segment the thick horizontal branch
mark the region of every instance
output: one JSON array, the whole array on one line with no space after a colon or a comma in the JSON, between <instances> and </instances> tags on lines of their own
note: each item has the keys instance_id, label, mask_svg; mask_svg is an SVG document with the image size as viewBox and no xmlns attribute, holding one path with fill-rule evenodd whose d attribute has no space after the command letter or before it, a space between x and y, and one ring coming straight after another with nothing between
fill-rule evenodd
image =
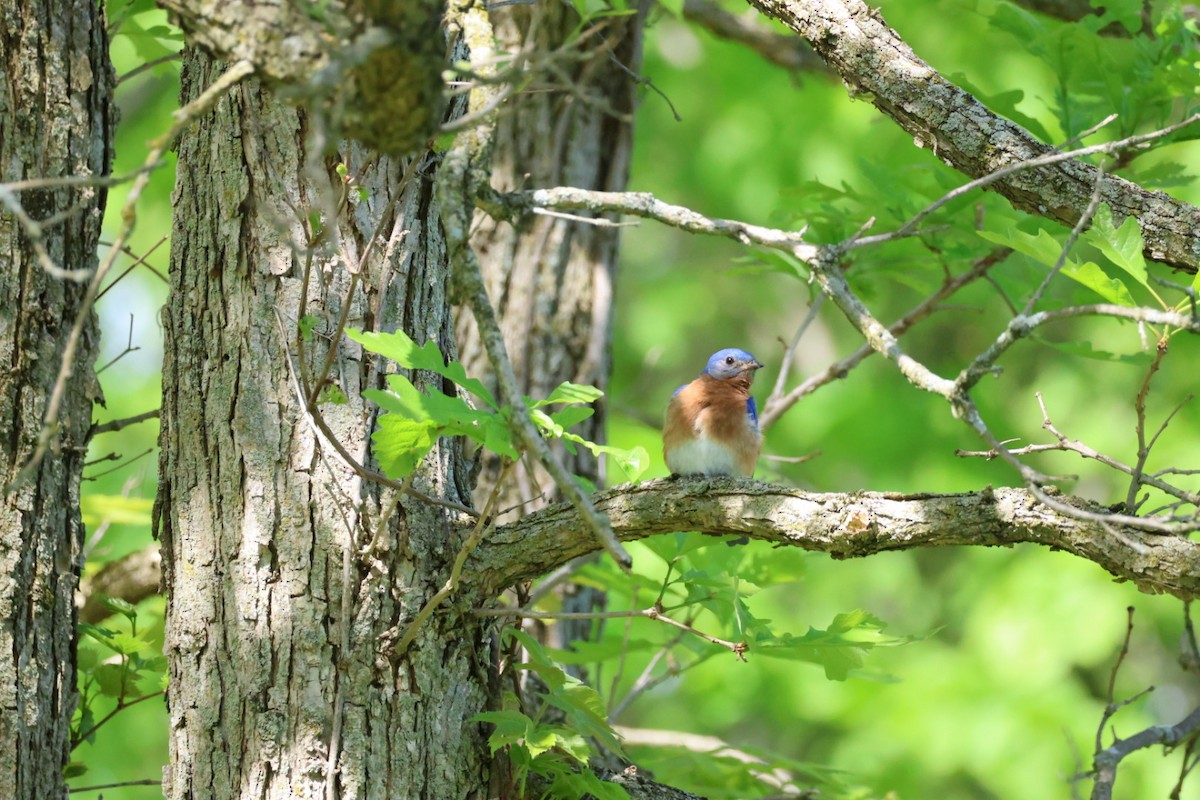
<instances>
[{"instance_id":1,"label":"thick horizontal branch","mask_svg":"<svg viewBox=\"0 0 1200 800\"><path fill-rule=\"evenodd\" d=\"M827 553L836 558L863 557L886 551L954 545L1009 546L1027 542L1069 552L1095 563L1118 578L1135 582L1142 590L1190 599L1200 596L1200 542L1062 514L1038 502L1030 490L1005 488L953 495L908 495L884 493L820 494L749 480L726 478L683 479L671 478L618 487L595 496L595 507L608 516L618 537L627 542L666 532L695 531L715 535L735 535ZM573 508L560 503L532 513L516 523L498 527L466 564L475 590L491 596L514 584L543 575L571 559L599 548L595 535ZM1061 502L1098 516L1108 510L1065 496Z\"/></svg>"},{"instance_id":2,"label":"thick horizontal branch","mask_svg":"<svg viewBox=\"0 0 1200 800\"><path fill-rule=\"evenodd\" d=\"M867 99L944 162L973 179L1052 153L1053 149L1011 121L993 113L969 93L956 86L915 55L911 49L882 19L877 12L858 0L749 0L750 4L797 32L840 74L851 93ZM1131 215L1139 221L1147 257L1194 273L1200 260L1200 209L1158 191L1150 191L1116 176L1102 176L1101 199L1111 207L1118 222ZM1098 169L1075 159L1012 173L990 185L1017 209L1073 226L1088 206Z\"/></svg>"},{"instance_id":3,"label":"thick horizontal branch","mask_svg":"<svg viewBox=\"0 0 1200 800\"><path fill-rule=\"evenodd\" d=\"M159 592L161 577L161 557L159 548L156 544L134 552L107 564L96 574L84 577L77 592L76 599L81 622L97 623L114 613L103 602L103 597L113 597L135 605L142 600Z\"/></svg>"}]
</instances>

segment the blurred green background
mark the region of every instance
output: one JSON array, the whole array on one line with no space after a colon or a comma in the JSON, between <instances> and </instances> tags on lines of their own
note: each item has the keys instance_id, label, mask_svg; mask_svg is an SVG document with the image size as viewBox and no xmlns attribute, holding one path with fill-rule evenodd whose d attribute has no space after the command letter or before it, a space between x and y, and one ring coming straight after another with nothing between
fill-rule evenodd
<instances>
[{"instance_id":1,"label":"blurred green background","mask_svg":"<svg viewBox=\"0 0 1200 800\"><path fill-rule=\"evenodd\" d=\"M1200 701L1200 691L1176 665L1183 618L1179 601L1140 593L1080 559L1038 548L930 550L841 562L752 544L731 559L796 577L746 599L753 614L797 635L856 608L880 617L892 635L917 637L911 644L876 649L847 681L830 681L817 666L751 655L747 664L721 654L644 694L615 721L623 725L712 735L738 747L842 771L823 796L922 798L1055 798L1072 796L1068 777L1089 765L1110 671L1125 632L1127 606L1137 609L1132 646L1117 680L1118 699L1155 685L1155 691L1119 712L1112 724L1125 736L1151 724L1176 722ZM671 101L683 121L654 93L646 93L638 118L631 187L714 216L795 228L810 221L815 242L846 236L874 216L880 233L964 180L834 79L818 74L792 75L667 13L656 13L649 31L644 72ZM646 446L655 460L648 476L664 475L657 431L669 392L698 373L709 353L726 345L747 348L765 364L755 388L761 404L774 383L783 349L813 300L813 288L774 261L723 240L694 237L646 221L624 233L616 306L610 436L614 444ZM1101 138L1154 129L1196 102L1196 72L1142 40L1098 39L995 1L883 2L883 16L932 66L1057 143L1118 110L1123 116ZM763 460L758 477L819 491L955 492L1020 483L1002 463L955 457L955 448L983 448L940 398L913 390L892 366L873 356L844 378L803 399L766 432L766 453L788 457L822 453L802 464ZM975 395L997 437L1048 443L1035 391L1063 433L1129 464L1136 454L1133 401L1147 364L1137 326L1091 322L1062 325L1009 351L1002 376L982 382ZM990 246L972 233L978 212L988 224L1021 219L995 197L974 195L930 221L948 227L923 239L855 252L848 276L879 319L894 320ZM99 420L134 415L158 406L160 353L158 314L167 286L139 267L100 302L105 362L137 346L100 375L108 403ZM997 335L1009 316L994 285L979 281L902 341L906 349L950 377ZM121 713L76 754L89 768L74 786L157 777L166 757L166 709L157 698ZM178 92L178 61L163 64L121 84L117 173L140 165L147 141L165 129ZM834 309L824 307L806 334L789 386L859 347L860 339ZM1136 161L1124 174L1200 204L1200 185L1169 165L1200 170L1200 147L1184 140ZM1195 387L1197 341L1175 338L1147 403L1151 430ZM159 11L130 16L112 48L119 74L179 46ZM1124 762L1117 788L1122 798L1165 798L1178 777L1179 759L1148 750ZM1107 504L1125 497L1118 475L1070 454L1049 454L1031 462L1049 473L1078 475L1063 488ZM141 254L170 232L170 168L157 172L141 203L132 250ZM1194 403L1183 406L1155 448L1150 467L1190 467L1200 435L1200 413ZM760 796L728 776L702 774L694 761L657 756L658 775L721 797ZM150 454L87 484L93 494L152 498L156 455ZM148 543L148 523L112 524L91 552L96 565ZM154 446L158 429L152 421L97 440L94 458L116 451L128 459ZM994 270L996 284L1018 299L1045 269L1016 256ZM619 674L601 667L597 687L619 699L655 651L632 652ZM628 635L660 643L670 636L644 621L605 627L609 642ZM1129 362L1081 358L1055 345L1072 341L1135 357ZM635 560L651 591L663 570L648 546L634 547ZM154 787L107 790L104 796L134 800L160 796ZM1046 302L1077 300L1079 288L1060 279ZM109 238L124 196L120 186L109 194ZM165 275L166 245L147 260ZM600 584L613 580L602 564L591 575Z\"/></svg>"}]
</instances>

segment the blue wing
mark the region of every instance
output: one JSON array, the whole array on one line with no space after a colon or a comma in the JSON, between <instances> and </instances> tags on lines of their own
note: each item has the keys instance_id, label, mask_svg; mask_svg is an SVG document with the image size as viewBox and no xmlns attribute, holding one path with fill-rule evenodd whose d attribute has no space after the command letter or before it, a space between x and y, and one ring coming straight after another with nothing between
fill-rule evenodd
<instances>
[{"instance_id":1,"label":"blue wing","mask_svg":"<svg viewBox=\"0 0 1200 800\"><path fill-rule=\"evenodd\" d=\"M757 430L758 425L758 418L756 402L753 396L749 396L747 400L746 407L748 416Z\"/></svg>"}]
</instances>

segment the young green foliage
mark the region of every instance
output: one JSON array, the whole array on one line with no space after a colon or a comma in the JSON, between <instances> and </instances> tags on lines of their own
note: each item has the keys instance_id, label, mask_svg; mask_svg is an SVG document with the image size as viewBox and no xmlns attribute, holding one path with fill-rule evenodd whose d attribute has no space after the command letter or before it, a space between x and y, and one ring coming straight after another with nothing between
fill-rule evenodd
<instances>
[{"instance_id":1,"label":"young green foliage","mask_svg":"<svg viewBox=\"0 0 1200 800\"><path fill-rule=\"evenodd\" d=\"M396 480L412 473L441 436L464 436L479 446L515 460L521 457L511 427L513 407L500 405L481 380L468 376L461 362L447 361L434 341L419 346L402 331L387 334L347 330L347 335L367 350L391 360L404 369L428 371L441 376L477 399L475 404L468 403L462 393L451 395L435 391L421 391L408 377L394 372L386 377L387 390L367 389L362 394L384 410L372 439L375 456L384 472ZM603 395L597 388L567 383L560 384L545 400L525 399L532 418L544 436L562 439L569 450L575 453L575 445L582 445L598 457L603 454L611 457L632 481L648 467L649 459L644 447L625 450L597 444L567 430L595 413L590 405ZM554 404L564 407L552 413L543 409Z\"/></svg>"},{"instance_id":2,"label":"young green foliage","mask_svg":"<svg viewBox=\"0 0 1200 800\"><path fill-rule=\"evenodd\" d=\"M617 755L623 755L617 735L607 720L603 702L596 691L566 673L551 660L548 653L534 638L516 628L507 628L504 637L517 640L531 658L517 669L536 673L547 690L536 693L538 708L554 707L563 713L566 725L548 723L524 714L515 695L507 694L504 709L475 715L472 721L489 723L494 726L488 742L492 753L505 749L511 761L520 796L525 796L529 779L533 776L540 778L546 789L541 796L574 800L591 797L601 800L628 800L628 793L618 785L601 780L587 765L594 753L590 741L595 741Z\"/></svg>"},{"instance_id":3,"label":"young green foliage","mask_svg":"<svg viewBox=\"0 0 1200 800\"><path fill-rule=\"evenodd\" d=\"M77 661L80 701L72 722L72 748L85 741L93 742L97 730L117 713L140 701L162 693L166 686L167 664L162 652L161 629L159 624L138 628L139 613L135 606L119 598L101 597L102 604L116 616L104 626L80 622ZM102 718L98 714L98 705L102 699L113 702L113 707ZM82 773L79 765L71 764L68 777ZM116 617L123 617L128 627L125 631Z\"/></svg>"}]
</instances>

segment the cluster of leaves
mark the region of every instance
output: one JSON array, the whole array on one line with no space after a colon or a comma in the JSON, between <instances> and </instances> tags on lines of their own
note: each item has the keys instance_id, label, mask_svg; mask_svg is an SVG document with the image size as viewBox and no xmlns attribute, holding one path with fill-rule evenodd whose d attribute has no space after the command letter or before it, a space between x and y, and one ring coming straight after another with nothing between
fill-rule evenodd
<instances>
[{"instance_id":1,"label":"cluster of leaves","mask_svg":"<svg viewBox=\"0 0 1200 800\"><path fill-rule=\"evenodd\" d=\"M1033 234L1015 225L1006 226L1003 230L982 230L979 235L989 241L1009 247L1046 267L1053 268L1062 263L1061 273L1093 292L1106 302L1129 307L1140 305L1127 281L1131 280L1149 295L1162 310L1184 311L1189 301L1186 297L1174 304L1167 303L1151 284L1143 252L1144 242L1136 220L1127 216L1120 226L1115 225L1111 209L1106 205L1100 205L1091 226L1081 237L1082 242L1093 247L1097 260L1083 260L1063 253L1063 244L1040 225ZM1200 289L1200 273L1193 278L1192 289Z\"/></svg>"},{"instance_id":2,"label":"cluster of leaves","mask_svg":"<svg viewBox=\"0 0 1200 800\"><path fill-rule=\"evenodd\" d=\"M80 701L72 721L71 743L73 748L84 742L93 743L98 729L120 712L137 703L162 694L167 685L167 664L162 652L161 629L156 625L144 625L139 629L137 607L119 598L101 597L104 606L113 614L112 627L80 623L77 653L77 664ZM87 770L84 764L72 761L65 769L65 778L75 777ZM100 706L112 702L112 707L101 717Z\"/></svg>"},{"instance_id":3,"label":"cluster of leaves","mask_svg":"<svg viewBox=\"0 0 1200 800\"><path fill-rule=\"evenodd\" d=\"M611 752L622 756L620 741L608 721L603 701L597 692L556 665L545 648L528 634L511 627L505 630L506 638L519 644L529 656L529 660L516 666L519 671L533 673L536 683L544 688L533 692L529 698L536 709L532 718L523 709L519 698L513 693L506 694L502 710L479 713L472 721L494 725L488 741L492 754L505 749L513 768L513 780L517 787L517 796L526 797L533 778L541 796L577 800L588 796L597 800L628 800L629 794L619 785L601 780L588 765L594 751L589 739L595 741ZM557 709L563 723L545 721L549 709Z\"/></svg>"},{"instance_id":4,"label":"cluster of leaves","mask_svg":"<svg viewBox=\"0 0 1200 800\"><path fill-rule=\"evenodd\" d=\"M468 376L461 362L447 361L434 341L419 346L402 331L387 334L349 330L348 336L369 351L389 359L404 369L428 371L446 379L476 399L475 405L459 393L452 395L436 391L422 391L406 375L395 373L387 375L387 390L369 389L362 394L384 409L372 438L374 455L384 473L398 480L412 473L441 436L462 436L491 451L517 461L521 454L512 429L513 406L501 406L481 380ZM597 457L604 455L613 460L629 480L637 480L650 461L644 448L623 449L596 444L568 430L595 414L591 405L604 394L596 388L564 382L545 399L524 398L532 419L545 437L560 439L572 454L580 445ZM546 408L558 405L557 412Z\"/></svg>"},{"instance_id":5,"label":"cluster of leaves","mask_svg":"<svg viewBox=\"0 0 1200 800\"><path fill-rule=\"evenodd\" d=\"M1030 12L1014 4L999 3L991 20L996 28L1007 33L1052 70L1058 81L1050 108L1064 138L1077 135L1111 113L1118 113L1111 134L1120 139L1148 127L1156 128L1194 112L1200 102L1196 20L1188 18L1177 4L1145 4L1140 0L1110 0L1096 6L1099 13L1068 25ZM1006 102L987 97L990 106L1016 120L1048 143L1056 139L1036 120L1017 113L1014 106L1025 96L1019 91L1010 93ZM1149 186L1164 186L1189 180L1178 164L1169 169L1159 168L1154 175L1138 175L1139 182ZM1199 135L1184 129L1167 141L1179 141ZM1116 35L1122 28L1127 35ZM1113 35L1096 35L1102 31Z\"/></svg>"},{"instance_id":6,"label":"cluster of leaves","mask_svg":"<svg viewBox=\"0 0 1200 800\"><path fill-rule=\"evenodd\" d=\"M574 577L578 584L605 590L608 608L661 608L661 615L686 624L688 631L643 617L630 617L627 626L610 623L595 639L575 642L569 651L524 645L528 637L516 632L530 659L522 668L536 671L549 685L563 665L586 666L599 685L601 674L614 674L601 706L588 705L592 723L623 709L649 687L723 656L734 662L729 646L709 640L701 631L747 645L746 656L753 662L758 656L819 666L827 680L892 680L866 667L872 649L914 642L917 637L888 635L885 621L860 609L836 614L828 626L792 633L753 612L754 596L763 589L795 583L807 572L807 554L727 545L727 540L693 533L677 533L649 538L636 544L651 558L635 558L635 571L626 574L605 560L587 565ZM639 752L636 761L661 776L670 772L672 783L715 797L751 797L774 792L768 774L828 790L837 796L852 797L856 790L841 773L760 749L753 758L692 751L676 746ZM522 732L517 717L490 716L486 721L508 720L506 745ZM558 611L556 595L549 592L536 608L541 611ZM596 736L576 720L570 722L571 729Z\"/></svg>"},{"instance_id":7,"label":"cluster of leaves","mask_svg":"<svg viewBox=\"0 0 1200 800\"><path fill-rule=\"evenodd\" d=\"M183 33L177 28L166 23L165 12L158 8L153 0L107 0L106 10L110 37L123 36L131 43L140 59L146 64L167 58L180 51L184 43Z\"/></svg>"}]
</instances>

